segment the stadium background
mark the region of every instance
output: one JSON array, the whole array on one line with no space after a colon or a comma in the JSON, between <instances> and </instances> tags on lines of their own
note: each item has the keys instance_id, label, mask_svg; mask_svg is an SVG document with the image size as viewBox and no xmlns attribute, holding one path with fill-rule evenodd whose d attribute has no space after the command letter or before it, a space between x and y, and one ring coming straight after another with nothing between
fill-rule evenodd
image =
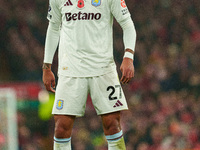
<instances>
[{"instance_id":1,"label":"stadium background","mask_svg":"<svg viewBox=\"0 0 200 150\"><path fill-rule=\"evenodd\" d=\"M200 144L200 60L200 0L195 0L191 1L187 0L125 0L131 13L137 32L137 39L135 59L135 77L129 85L123 86L127 99L129 105L130 111L123 112L122 124L125 135L124 136L127 146L127 150L200 150ZM1 31L0 38L0 87L13 87L17 92L17 115L19 147L20 150L48 150L52 148L53 126L53 121L48 114L49 108L54 95L50 95L50 101L46 103L41 103L38 99L38 92L45 89L42 83L42 72L41 68L43 59L43 53L46 30L48 23L46 19L48 4L47 0L0 0L0 27ZM89 101L84 118L78 118L75 123L72 140L74 150L106 150L106 144L101 125L101 121L94 111ZM114 28L114 54L118 69L122 60L123 52L122 31L119 25L115 21ZM53 66L53 70L56 75L57 69L57 54ZM2 135L0 138L0 145L3 145Z\"/></svg>"}]
</instances>

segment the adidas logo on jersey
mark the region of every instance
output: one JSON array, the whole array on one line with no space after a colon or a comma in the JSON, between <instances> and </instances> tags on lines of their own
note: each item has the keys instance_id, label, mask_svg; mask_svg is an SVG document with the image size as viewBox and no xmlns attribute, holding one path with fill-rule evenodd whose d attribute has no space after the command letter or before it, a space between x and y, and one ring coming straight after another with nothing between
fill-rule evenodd
<instances>
[{"instance_id":1,"label":"adidas logo on jersey","mask_svg":"<svg viewBox=\"0 0 200 150\"><path fill-rule=\"evenodd\" d=\"M72 0L68 0L64 5L64 6L68 6L73 5L71 1Z\"/></svg>"},{"instance_id":2,"label":"adidas logo on jersey","mask_svg":"<svg viewBox=\"0 0 200 150\"><path fill-rule=\"evenodd\" d=\"M123 104L118 100L113 107L115 108L116 107L123 106Z\"/></svg>"}]
</instances>

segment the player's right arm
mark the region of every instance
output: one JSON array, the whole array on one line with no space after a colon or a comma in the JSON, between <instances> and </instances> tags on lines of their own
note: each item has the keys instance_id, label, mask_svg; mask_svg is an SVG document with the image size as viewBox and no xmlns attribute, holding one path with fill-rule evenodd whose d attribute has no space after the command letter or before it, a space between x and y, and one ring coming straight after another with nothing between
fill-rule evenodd
<instances>
[{"instance_id":1,"label":"player's right arm","mask_svg":"<svg viewBox=\"0 0 200 150\"><path fill-rule=\"evenodd\" d=\"M51 70L51 66L55 52L57 48L59 41L60 32L61 18L61 14L57 0L50 0L49 3L49 7L47 19L49 20L49 23L46 36L45 46L43 66L43 82L45 86L46 89L51 92L55 92L56 91L52 88L55 88L55 77L52 71Z\"/></svg>"}]
</instances>

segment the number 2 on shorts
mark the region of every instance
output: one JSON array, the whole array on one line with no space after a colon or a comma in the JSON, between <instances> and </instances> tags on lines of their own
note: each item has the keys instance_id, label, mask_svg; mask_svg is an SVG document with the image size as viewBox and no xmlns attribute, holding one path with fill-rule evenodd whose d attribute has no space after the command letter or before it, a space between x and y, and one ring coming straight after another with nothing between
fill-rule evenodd
<instances>
[{"instance_id":1,"label":"number 2 on shorts","mask_svg":"<svg viewBox=\"0 0 200 150\"><path fill-rule=\"evenodd\" d=\"M119 99L121 99L122 96L121 91L121 86L119 85L115 85L115 87L113 86L109 86L107 87L107 91L111 91L111 92L108 97L110 101L111 100L115 100L118 99L118 98L116 95L114 98L113 94L115 93L117 87L118 88L119 88Z\"/></svg>"}]
</instances>

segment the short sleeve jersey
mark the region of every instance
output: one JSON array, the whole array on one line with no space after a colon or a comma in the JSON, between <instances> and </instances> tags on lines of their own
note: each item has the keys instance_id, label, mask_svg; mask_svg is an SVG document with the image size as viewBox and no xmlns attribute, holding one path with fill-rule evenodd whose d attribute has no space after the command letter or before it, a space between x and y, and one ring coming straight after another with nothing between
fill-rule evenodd
<instances>
[{"instance_id":1,"label":"short sleeve jersey","mask_svg":"<svg viewBox=\"0 0 200 150\"><path fill-rule=\"evenodd\" d=\"M59 53L59 62L58 73L66 76L77 77L89 77L102 75L113 71L116 67L113 57L113 17L115 17L118 22L122 22L128 18L130 14L124 0L50 0L49 12L47 17L49 21L61 25L60 30Z\"/></svg>"}]
</instances>

